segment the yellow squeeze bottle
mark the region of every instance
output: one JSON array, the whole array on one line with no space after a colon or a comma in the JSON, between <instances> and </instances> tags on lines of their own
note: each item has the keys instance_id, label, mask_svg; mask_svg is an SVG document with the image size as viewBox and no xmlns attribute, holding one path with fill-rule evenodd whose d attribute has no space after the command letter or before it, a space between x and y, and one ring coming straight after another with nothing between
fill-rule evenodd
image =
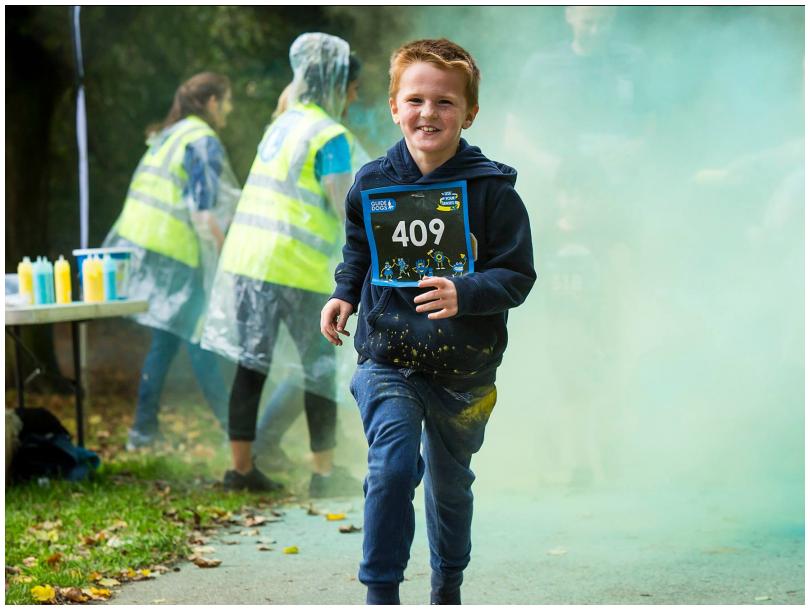
<instances>
[{"instance_id":1,"label":"yellow squeeze bottle","mask_svg":"<svg viewBox=\"0 0 810 610\"><path fill-rule=\"evenodd\" d=\"M21 295L23 303L27 305L33 304L34 300L33 289L33 267L29 257L25 256L18 266L19 295Z\"/></svg>"},{"instance_id":2,"label":"yellow squeeze bottle","mask_svg":"<svg viewBox=\"0 0 810 610\"><path fill-rule=\"evenodd\" d=\"M95 257L86 257L83 262L82 267L83 293L85 302L102 302L104 299L103 284L103 270L101 261Z\"/></svg>"},{"instance_id":3,"label":"yellow squeeze bottle","mask_svg":"<svg viewBox=\"0 0 810 610\"><path fill-rule=\"evenodd\" d=\"M61 254L56 262L54 270L55 278L56 303L61 304L71 303L72 299L70 265Z\"/></svg>"}]
</instances>

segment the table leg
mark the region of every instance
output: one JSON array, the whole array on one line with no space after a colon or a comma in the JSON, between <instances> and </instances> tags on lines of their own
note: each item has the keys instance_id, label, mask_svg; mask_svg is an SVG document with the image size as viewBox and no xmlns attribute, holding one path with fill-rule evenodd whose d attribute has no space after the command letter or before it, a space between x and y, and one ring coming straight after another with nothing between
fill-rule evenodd
<instances>
[{"instance_id":1,"label":"table leg","mask_svg":"<svg viewBox=\"0 0 810 610\"><path fill-rule=\"evenodd\" d=\"M20 343L20 331L19 326L11 326L11 332L13 336L16 377L16 382L18 402L18 409L21 410L25 408L24 403L24 385L21 358Z\"/></svg>"},{"instance_id":2,"label":"table leg","mask_svg":"<svg viewBox=\"0 0 810 610\"><path fill-rule=\"evenodd\" d=\"M71 331L73 358L74 374L74 386L76 409L77 443L79 447L84 447L84 417L82 399L81 359L79 334L80 322L71 321Z\"/></svg>"}]
</instances>

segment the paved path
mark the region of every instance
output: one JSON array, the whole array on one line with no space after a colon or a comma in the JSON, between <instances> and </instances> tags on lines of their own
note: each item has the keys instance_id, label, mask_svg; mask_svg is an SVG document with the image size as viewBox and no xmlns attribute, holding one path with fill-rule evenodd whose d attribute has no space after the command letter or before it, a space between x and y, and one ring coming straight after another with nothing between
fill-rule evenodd
<instances>
[{"instance_id":1,"label":"paved path","mask_svg":"<svg viewBox=\"0 0 810 610\"><path fill-rule=\"evenodd\" d=\"M562 491L525 494L479 491L475 507L473 560L467 571L463 595L465 603L552 604L738 604L759 603L802 604L804 600L804 547L803 506L782 510L762 492L707 492L667 496L647 492L614 490L571 493ZM262 525L258 537L240 535L241 527L225 530L209 542L222 565L204 570L189 563L156 579L124 585L110 604L212 604L216 603L287 604L360 604L365 590L355 578L361 552L362 534L339 534L339 525L362 525L362 498L316 502L315 509L347 513L347 521L329 522L322 516L312 516L300 505L284 506L281 521ZM401 594L403 604L421 604L427 601L429 577L422 502L417 503L417 533ZM284 555L280 549L293 544L300 548L298 555ZM260 541L274 550L259 551Z\"/></svg>"}]
</instances>

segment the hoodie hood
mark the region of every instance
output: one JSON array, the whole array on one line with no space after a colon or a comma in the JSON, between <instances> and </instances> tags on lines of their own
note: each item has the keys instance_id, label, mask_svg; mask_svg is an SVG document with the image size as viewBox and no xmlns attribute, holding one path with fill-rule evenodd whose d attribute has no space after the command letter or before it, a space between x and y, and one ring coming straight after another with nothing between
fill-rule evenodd
<instances>
[{"instance_id":1,"label":"hoodie hood","mask_svg":"<svg viewBox=\"0 0 810 610\"><path fill-rule=\"evenodd\" d=\"M514 187L518 172L510 166L488 159L477 146L471 146L462 138L456 154L450 159L427 175L423 176L411 155L403 138L388 150L381 164L381 171L391 181L398 184L426 184L447 182L485 177L503 178Z\"/></svg>"}]
</instances>

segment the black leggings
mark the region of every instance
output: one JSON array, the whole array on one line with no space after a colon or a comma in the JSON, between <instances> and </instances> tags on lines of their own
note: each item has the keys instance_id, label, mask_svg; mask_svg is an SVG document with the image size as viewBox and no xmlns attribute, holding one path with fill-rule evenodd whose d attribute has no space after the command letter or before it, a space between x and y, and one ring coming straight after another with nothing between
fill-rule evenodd
<instances>
[{"instance_id":1,"label":"black leggings","mask_svg":"<svg viewBox=\"0 0 810 610\"><path fill-rule=\"evenodd\" d=\"M229 436L231 440L254 441L256 422L262 390L268 375L239 365L234 380L230 397L229 418ZM335 447L336 411L336 401L306 390L304 396L304 405L310 437L310 447L313 452L325 451Z\"/></svg>"},{"instance_id":2,"label":"black leggings","mask_svg":"<svg viewBox=\"0 0 810 610\"><path fill-rule=\"evenodd\" d=\"M238 324L240 343L250 347L251 352L264 354L267 362L273 353L281 321L285 324L296 346L305 371L305 384L304 403L310 437L310 449L315 452L324 451L335 447L336 410L335 391L335 350L320 334L318 314L327 296L312 292L237 276ZM232 441L255 441L257 418L261 396L267 373L257 371L239 363L230 395L229 412L229 436Z\"/></svg>"}]
</instances>

